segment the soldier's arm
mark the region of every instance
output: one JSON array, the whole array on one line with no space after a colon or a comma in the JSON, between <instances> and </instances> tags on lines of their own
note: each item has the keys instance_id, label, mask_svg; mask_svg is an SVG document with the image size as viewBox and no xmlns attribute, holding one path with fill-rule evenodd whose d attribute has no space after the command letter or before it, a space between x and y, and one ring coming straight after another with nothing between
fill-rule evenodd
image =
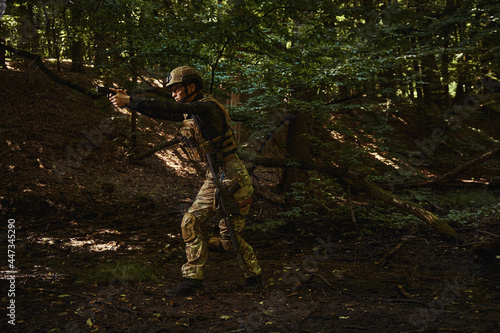
<instances>
[{"instance_id":1,"label":"soldier's arm","mask_svg":"<svg viewBox=\"0 0 500 333\"><path fill-rule=\"evenodd\" d=\"M184 120L183 114L192 114L200 116L207 116L217 112L217 107L214 103L210 102L177 103L159 99L150 99L131 96L129 104L130 108L150 117L158 119L173 120Z\"/></svg>"}]
</instances>

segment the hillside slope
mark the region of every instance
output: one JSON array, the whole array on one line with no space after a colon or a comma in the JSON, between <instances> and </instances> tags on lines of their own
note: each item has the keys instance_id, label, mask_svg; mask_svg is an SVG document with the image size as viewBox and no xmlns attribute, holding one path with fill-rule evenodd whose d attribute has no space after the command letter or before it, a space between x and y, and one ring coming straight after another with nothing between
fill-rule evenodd
<instances>
[{"instance_id":1,"label":"hillside slope","mask_svg":"<svg viewBox=\"0 0 500 333\"><path fill-rule=\"evenodd\" d=\"M0 132L1 158L0 167L2 174L0 181L1 199L4 206L15 202L18 210L24 202L27 209L54 209L62 209L61 204L67 203L70 211L76 204L91 210L105 209L111 204L128 204L136 202L167 203L168 199L192 197L194 191L202 179L190 166L171 150L164 150L136 164L130 163L127 156L128 139L130 131L129 115L113 109L106 98L96 101L66 87L52 83L42 74L38 75L37 85L32 90L26 86L23 73L15 70L0 70L0 120L2 124ZM139 129L138 152L164 140L173 138L176 124L161 124L142 115L139 119ZM80 74L61 72L61 76L88 87L95 83Z\"/></svg>"}]
</instances>

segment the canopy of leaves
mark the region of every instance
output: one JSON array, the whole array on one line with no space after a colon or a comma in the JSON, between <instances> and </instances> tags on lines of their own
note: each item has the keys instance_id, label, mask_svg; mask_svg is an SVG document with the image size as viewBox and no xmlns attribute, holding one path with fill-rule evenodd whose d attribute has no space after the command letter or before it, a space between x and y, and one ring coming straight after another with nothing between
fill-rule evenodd
<instances>
[{"instance_id":1,"label":"canopy of leaves","mask_svg":"<svg viewBox=\"0 0 500 333\"><path fill-rule=\"evenodd\" d=\"M241 97L240 103L229 108L233 118L243 121L258 139L275 128L284 116L300 114L310 121L310 132L301 135L312 144L312 156L362 169L374 176L394 175L399 179L418 176L420 165L438 165L447 154L474 154L498 143L498 127L479 126L498 118L499 29L500 3L482 0L396 1L340 0L336 1L298 0L263 1L241 0L142 1L134 0L47 0L34 2L17 0L7 2L7 9L1 23L1 33L8 44L40 54L44 58L73 58L75 43L83 43L82 55L87 68L106 78L134 86L143 80L159 86L171 68L187 64L197 67L203 73L208 91L223 99L233 94ZM415 162L415 153L423 158Z\"/></svg>"}]
</instances>

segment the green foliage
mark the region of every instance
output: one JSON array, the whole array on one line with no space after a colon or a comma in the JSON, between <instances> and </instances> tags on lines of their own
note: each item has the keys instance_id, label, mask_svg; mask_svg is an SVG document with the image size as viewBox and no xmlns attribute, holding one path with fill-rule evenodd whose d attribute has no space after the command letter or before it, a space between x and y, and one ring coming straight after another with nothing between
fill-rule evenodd
<instances>
[{"instance_id":1,"label":"green foliage","mask_svg":"<svg viewBox=\"0 0 500 333\"><path fill-rule=\"evenodd\" d=\"M494 205L483 206L475 209L469 208L464 209L460 210L451 209L448 213L444 218L449 221L451 225L466 225L476 227L483 223L486 223L492 220L498 213L500 209L500 204L492 204Z\"/></svg>"},{"instance_id":2,"label":"green foliage","mask_svg":"<svg viewBox=\"0 0 500 333\"><path fill-rule=\"evenodd\" d=\"M399 211L393 207L382 205L373 205L366 209L358 209L356 216L361 225L361 233L369 234L376 230L400 230L409 229L419 225L423 222L413 215Z\"/></svg>"},{"instance_id":3,"label":"green foliage","mask_svg":"<svg viewBox=\"0 0 500 333\"><path fill-rule=\"evenodd\" d=\"M278 215L289 218L296 218L304 216L318 216L316 215L326 216L333 215L337 205L341 205L344 200L342 197L344 194L343 190L334 180L314 174L309 179L309 184L299 183L292 184L290 191L286 193L291 206L289 210L281 212Z\"/></svg>"},{"instance_id":4,"label":"green foliage","mask_svg":"<svg viewBox=\"0 0 500 333\"><path fill-rule=\"evenodd\" d=\"M483 190L473 190L469 191L459 191L447 193L442 195L437 199L440 205L444 206L444 207L458 210L465 209L477 209L482 207L496 205L499 201L499 197L493 193L489 191Z\"/></svg>"},{"instance_id":5,"label":"green foliage","mask_svg":"<svg viewBox=\"0 0 500 333\"><path fill-rule=\"evenodd\" d=\"M486 190L475 190L457 191L446 193L435 193L428 189L420 189L416 190L409 190L403 196L405 199L416 202L432 211L435 207L439 207L438 214L452 225L465 225L476 226L489 221L497 214L500 207L498 195Z\"/></svg>"},{"instance_id":6,"label":"green foliage","mask_svg":"<svg viewBox=\"0 0 500 333\"><path fill-rule=\"evenodd\" d=\"M83 42L86 62L97 75L134 86L145 80L158 85L172 68L186 63L202 70L208 91L218 96L239 95L242 102L230 108L231 117L244 121L245 129L254 140L261 140L285 115L301 114L311 129L301 137L312 144L312 154L319 159L356 169L380 181L390 172L402 180L421 176L421 167L451 163L443 151L459 158L474 155L498 144L488 132L476 128L479 123L490 123L498 108L497 79L500 71L498 18L500 14L500 4L492 1L432 2L417 3L377 1L365 2L308 0L238 1L192 0L186 1L91 0L87 1L9 1L0 32L9 44L37 53L44 57L70 59L72 47L77 40ZM334 216L336 208L347 213L343 191L332 181L313 174L309 184L296 184L288 194L293 205L282 217L297 217L324 213ZM411 155L418 149L414 141L426 139L436 129L442 129L448 138L416 165L411 163ZM429 192L413 191L407 197L425 205L435 200ZM488 88L478 86L477 77L487 77L492 83ZM406 217L390 214L392 221L405 221ZM453 117L443 117L451 109ZM449 201L449 207L461 206Z\"/></svg>"},{"instance_id":7,"label":"green foliage","mask_svg":"<svg viewBox=\"0 0 500 333\"><path fill-rule=\"evenodd\" d=\"M455 192L446 194L437 199L441 205L449 209L448 213L443 217L446 219L452 224L476 226L481 224L490 222L498 213L500 209L500 205L498 196L490 192L483 190L475 190L477 191Z\"/></svg>"},{"instance_id":8,"label":"green foliage","mask_svg":"<svg viewBox=\"0 0 500 333\"><path fill-rule=\"evenodd\" d=\"M286 195L291 198L288 201L292 202L292 206L290 210L281 212L277 215L289 218L293 218L300 217L306 215L316 215L315 206L313 202L308 194L308 189L304 183L293 183L291 189Z\"/></svg>"},{"instance_id":9,"label":"green foliage","mask_svg":"<svg viewBox=\"0 0 500 333\"><path fill-rule=\"evenodd\" d=\"M381 1L362 6L346 1L335 2L282 0L278 1L214 1L210 0L174 2L140 1L135 0L103 1L92 0L75 2L43 1L30 6L18 1L8 6L2 26L10 43L21 46L28 37L36 39L42 55L53 53L55 49L68 50L75 39L82 39L87 47L86 60L91 64L98 56L107 58L106 62L98 64L99 68L127 80L140 74L145 78L163 78L171 68L184 64L195 65L203 71L209 89L248 96L243 103L234 108L235 114L256 114L254 118L247 118L251 125L266 131L277 113L301 112L336 130L356 145L346 150L346 156L367 143L373 144L372 150L388 151L394 148L389 143L395 129L386 122L400 98L414 98L410 90L426 81L422 76L432 55L438 63L444 54L457 59L466 51L471 63L450 65L450 76L445 83L457 81L460 68L467 66L478 74L485 70L496 71L498 64L488 58L496 45L489 45L498 35L494 19L500 11L499 6L491 3L468 1L455 8L447 8L445 3L424 3L412 8L396 1L388 6ZM352 103L329 106L325 102L366 90L365 98ZM331 116L340 112L343 116L333 121ZM355 118L358 126L355 131L352 122ZM360 159L343 157L352 162ZM296 94L299 85L301 93Z\"/></svg>"},{"instance_id":10,"label":"green foliage","mask_svg":"<svg viewBox=\"0 0 500 333\"><path fill-rule=\"evenodd\" d=\"M272 231L282 227L288 223L285 219L273 219L262 223L250 225L247 226L246 229L252 231L259 231L263 232Z\"/></svg>"}]
</instances>

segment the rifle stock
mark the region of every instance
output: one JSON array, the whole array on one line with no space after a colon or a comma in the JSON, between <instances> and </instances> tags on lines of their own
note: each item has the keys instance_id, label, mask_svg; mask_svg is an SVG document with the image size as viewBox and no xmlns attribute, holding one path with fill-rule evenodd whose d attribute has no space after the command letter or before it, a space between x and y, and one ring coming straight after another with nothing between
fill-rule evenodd
<instances>
[{"instance_id":1,"label":"rifle stock","mask_svg":"<svg viewBox=\"0 0 500 333\"><path fill-rule=\"evenodd\" d=\"M234 199L234 193L242 187L237 181L228 189L223 186L219 178L217 167L217 159L215 153L207 153L206 157L216 188L215 197L219 204L223 214L227 228L229 232L232 245L234 250L239 254L239 243L232 224L231 219L232 215L239 213L240 209L239 204Z\"/></svg>"}]
</instances>

